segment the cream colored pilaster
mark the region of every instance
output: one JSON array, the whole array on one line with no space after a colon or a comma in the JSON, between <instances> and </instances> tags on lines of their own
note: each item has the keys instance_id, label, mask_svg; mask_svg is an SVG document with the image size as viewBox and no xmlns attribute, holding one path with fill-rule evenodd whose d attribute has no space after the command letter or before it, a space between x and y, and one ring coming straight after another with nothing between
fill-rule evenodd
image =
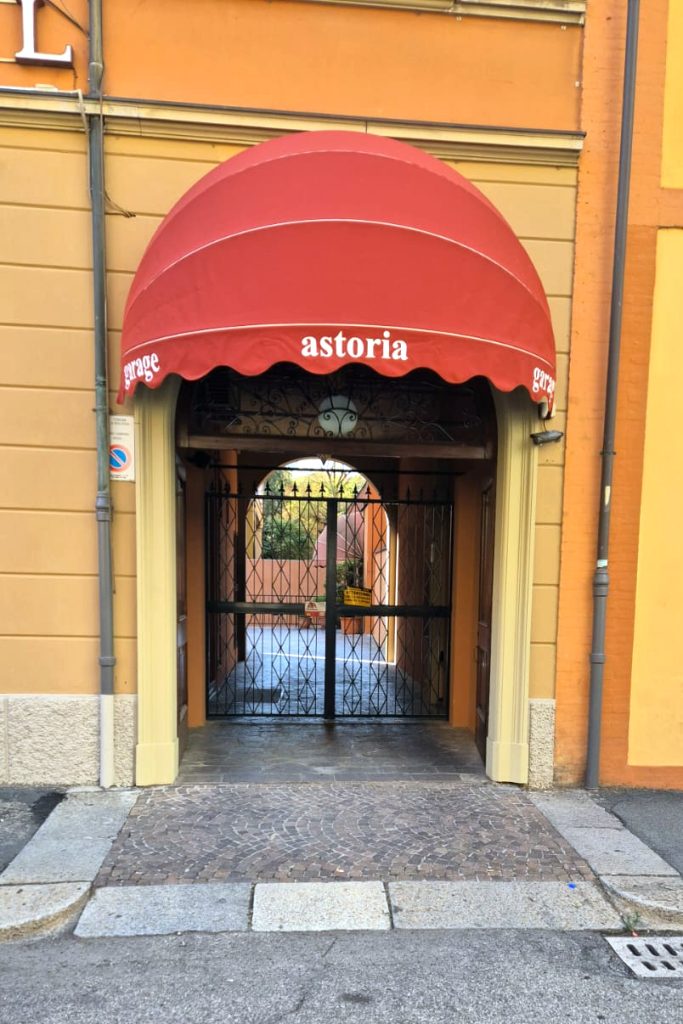
<instances>
[{"instance_id":1,"label":"cream colored pilaster","mask_svg":"<svg viewBox=\"0 0 683 1024\"><path fill-rule=\"evenodd\" d=\"M136 784L141 785L166 784L174 782L178 768L177 689L177 660L176 641L177 619L176 594L175 455L174 422L179 380L171 377L157 391L138 386L135 401L136 442L137 631L138 637L138 740L136 748Z\"/></svg>"},{"instance_id":2,"label":"cream colored pilaster","mask_svg":"<svg viewBox=\"0 0 683 1024\"><path fill-rule=\"evenodd\" d=\"M528 782L529 760L528 726L529 666L536 480L536 449L529 436L534 428L538 429L537 413L526 395L495 395L498 424L498 441L491 668L486 768L488 776L497 781L524 783Z\"/></svg>"}]
</instances>

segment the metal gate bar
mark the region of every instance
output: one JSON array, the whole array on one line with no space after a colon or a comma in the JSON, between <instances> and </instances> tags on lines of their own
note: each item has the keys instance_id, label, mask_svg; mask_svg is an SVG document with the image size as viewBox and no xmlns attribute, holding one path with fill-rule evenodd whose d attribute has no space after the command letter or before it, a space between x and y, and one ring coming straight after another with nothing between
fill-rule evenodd
<instances>
[{"instance_id":1,"label":"metal gate bar","mask_svg":"<svg viewBox=\"0 0 683 1024\"><path fill-rule=\"evenodd\" d=\"M336 499L330 499L327 506L326 575L325 622L325 664L324 695L324 718L331 721L336 715L336 638L337 616L336 604L338 532L338 503Z\"/></svg>"}]
</instances>

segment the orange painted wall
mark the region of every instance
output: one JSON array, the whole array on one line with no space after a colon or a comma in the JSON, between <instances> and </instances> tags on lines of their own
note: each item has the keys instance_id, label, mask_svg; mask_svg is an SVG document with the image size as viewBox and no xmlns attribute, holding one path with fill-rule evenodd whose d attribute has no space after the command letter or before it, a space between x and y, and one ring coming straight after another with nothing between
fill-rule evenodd
<instances>
[{"instance_id":1,"label":"orange painted wall","mask_svg":"<svg viewBox=\"0 0 683 1024\"><path fill-rule=\"evenodd\" d=\"M581 30L579 26L360 7L316 4L285 0L168 0L142 3L138 0L118 0L104 5L105 91L110 96L175 102L387 118L569 130L578 124ZM77 25L48 4L37 11L37 43L43 51L60 52L70 43L75 53L74 69L19 65L12 59L21 44L21 13L18 5L0 4L0 84L26 89L44 83L62 90L87 89L87 40L88 6L86 0L72 0L68 9Z\"/></svg>"},{"instance_id":2,"label":"orange painted wall","mask_svg":"<svg viewBox=\"0 0 683 1024\"><path fill-rule=\"evenodd\" d=\"M65 6L72 17L72 21L56 9L57 5L45 5L38 9L36 21L36 43L41 52L62 53L67 45L71 45L74 52L74 68L65 68L19 64L14 61L14 54L22 48L21 11L18 4L0 4L0 85L25 89L34 87L38 84L49 84L61 90L81 89L84 93L87 89L87 60L88 0L70 0Z\"/></svg>"},{"instance_id":3,"label":"orange painted wall","mask_svg":"<svg viewBox=\"0 0 683 1024\"><path fill-rule=\"evenodd\" d=\"M618 137L625 23L625 6L617 0L604 0L605 16L587 15L584 48L582 126L588 131L579 171L574 292L576 298L573 313L567 422L556 689L556 776L560 782L579 782L584 771L591 630L591 583L594 564L607 345L618 152Z\"/></svg>"},{"instance_id":4,"label":"orange painted wall","mask_svg":"<svg viewBox=\"0 0 683 1024\"><path fill-rule=\"evenodd\" d=\"M600 12L589 9L586 30L582 126L588 133L579 176L575 293L571 357L558 643L556 777L562 783L581 782L585 764L592 603L591 588L595 551L612 260L625 28L625 5L615 0L605 0ZM683 785L682 769L635 767L627 765L632 648L647 381L657 229L659 224L683 224L683 193L660 189L661 131L665 71L667 0L649 0L646 17L641 15L635 130L626 276L610 550L610 574L601 767L601 781L606 784L676 787Z\"/></svg>"},{"instance_id":5,"label":"orange painted wall","mask_svg":"<svg viewBox=\"0 0 683 1024\"><path fill-rule=\"evenodd\" d=\"M449 16L382 9L262 0L164 0L162 18L159 3L120 0L104 6L107 59L105 86L108 95L163 99L171 101L392 118L548 128L573 129L577 124L581 28L577 26Z\"/></svg>"}]
</instances>

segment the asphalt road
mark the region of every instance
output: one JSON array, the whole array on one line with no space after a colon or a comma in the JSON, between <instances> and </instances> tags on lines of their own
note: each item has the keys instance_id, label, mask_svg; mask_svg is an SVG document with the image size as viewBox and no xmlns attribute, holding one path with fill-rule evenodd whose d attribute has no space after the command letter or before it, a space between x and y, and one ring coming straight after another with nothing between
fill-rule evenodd
<instances>
[{"instance_id":1,"label":"asphalt road","mask_svg":"<svg viewBox=\"0 0 683 1024\"><path fill-rule=\"evenodd\" d=\"M72 936L0 946L1 1024L160 1024L209 1024L342 1024L517 1024L611 1022L615 1024L680 1024L683 1004L683 981L639 980L631 977L601 936L592 933L423 931L417 932L263 935L253 933L211 936L196 935L110 940L77 940Z\"/></svg>"}]
</instances>

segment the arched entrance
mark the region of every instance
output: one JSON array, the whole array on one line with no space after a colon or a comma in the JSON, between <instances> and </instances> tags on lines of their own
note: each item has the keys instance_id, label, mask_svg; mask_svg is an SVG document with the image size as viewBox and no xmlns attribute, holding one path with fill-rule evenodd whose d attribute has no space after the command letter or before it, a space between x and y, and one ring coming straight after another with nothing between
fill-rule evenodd
<instances>
[{"instance_id":1,"label":"arched entrance","mask_svg":"<svg viewBox=\"0 0 683 1024\"><path fill-rule=\"evenodd\" d=\"M197 185L166 219L146 253L131 291L124 326L121 391L134 392L138 437L138 720L137 779L140 784L173 781L178 766L178 643L175 527L178 500L175 427L186 470L188 562L204 567L204 551L191 524L203 523L207 468L197 462L217 463L220 452L235 452L235 472L262 457L261 471L300 455L345 459L370 475L363 458L398 459L396 502L411 500L400 491L401 481L432 471L441 460L450 464L455 527L449 553L456 567L469 564L469 573L453 579L449 605L451 663L472 667L467 697L451 686L447 708L452 722L480 712L479 736L491 778L524 783L528 772L528 665L536 451L529 438L539 414L551 406L554 392L552 332L545 297L532 265L508 226L476 189L434 160L389 140L322 133L302 139L277 140L218 169ZM426 373L450 388L445 405L480 377L490 382L497 429L497 458L494 466L484 440L477 474L472 439L428 438L426 450L408 452L404 440L384 434L377 448L365 447L358 425L374 418L378 430L399 429L412 420L401 413L402 395L413 400ZM248 429L250 383L284 368L327 389L295 422L321 425L322 439L292 430ZM190 613L200 601L206 622L205 579L188 584L188 659L193 676L197 651L207 649L200 615ZM381 381L380 404L366 403L366 414L332 378L338 372ZM332 574L326 584L326 631L335 627ZM213 410L195 399L215 382ZM281 172L281 188L264 191L262 179ZM380 606L369 617L391 618L397 607ZM483 698L481 680L491 676L488 703ZM235 523L246 523L249 501ZM430 618L422 604L413 618ZM341 429L326 433L320 419ZM217 613L249 614L234 607ZM176 416L181 377L185 383ZM437 432L441 415L431 416Z\"/></svg>"},{"instance_id":2,"label":"arched entrance","mask_svg":"<svg viewBox=\"0 0 683 1024\"><path fill-rule=\"evenodd\" d=\"M141 389L136 399L138 469L137 482L138 600L138 739L136 765L138 785L168 783L176 777L179 762L177 676L178 650L176 573L176 484L175 409L181 382L174 378L155 391ZM495 514L496 543L493 569L488 730L485 747L487 775L498 781L526 782L528 772L528 684L536 462L536 449L528 440L536 422L534 409L523 394L494 395L498 430ZM454 593L453 643L462 647L469 637L461 635L463 601L472 612L477 594ZM204 470L195 470L193 508L188 508L188 521L203 522L204 508ZM473 489L458 502L459 515L476 519L480 511ZM466 558L472 547L466 532L454 537L455 557ZM204 661L203 622L190 623L201 642L200 661ZM203 580L194 578L195 602L204 602ZM201 536L195 555L204 550ZM451 695L456 704L461 694Z\"/></svg>"},{"instance_id":3,"label":"arched entrance","mask_svg":"<svg viewBox=\"0 0 683 1024\"><path fill-rule=\"evenodd\" d=\"M456 503L492 476L495 466L495 416L488 383L480 379L460 386L447 385L431 372L418 371L392 383L363 366L350 366L321 378L292 367L279 365L257 378L247 378L228 370L218 370L195 385L185 385L179 434L184 459L206 464L207 672L206 713L208 717L279 715L283 716L448 718L452 668L458 678L471 672L462 651L452 665L450 637L453 617L455 530L464 530L455 517ZM278 470L264 486L261 480L288 452L302 456L310 471L297 479ZM319 469L348 458L353 451L356 475L329 475ZM489 592L492 561L484 563ZM488 674L488 659L479 667Z\"/></svg>"}]
</instances>

